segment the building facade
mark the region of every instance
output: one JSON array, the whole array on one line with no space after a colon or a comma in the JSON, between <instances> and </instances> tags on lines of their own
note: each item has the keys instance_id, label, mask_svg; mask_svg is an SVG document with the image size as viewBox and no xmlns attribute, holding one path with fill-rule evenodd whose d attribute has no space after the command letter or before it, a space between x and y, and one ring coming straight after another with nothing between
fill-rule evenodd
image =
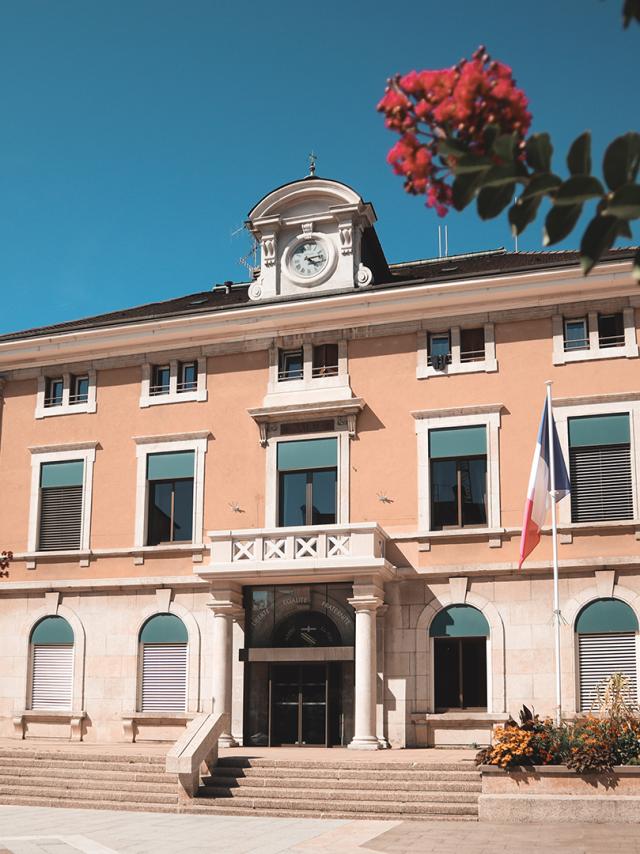
<instances>
[{"instance_id":1,"label":"building facade","mask_svg":"<svg viewBox=\"0 0 640 854\"><path fill-rule=\"evenodd\" d=\"M640 294L631 274L631 251L613 250L586 280L574 252L508 253L504 250L389 265L375 232L375 211L354 190L338 182L312 177L277 188L249 213L248 226L260 245L260 266L251 282L227 283L202 294L1 337L0 546L15 553L7 575L0 580L0 734L20 738L67 738L91 741L171 740L200 711L230 712L232 724L222 744L347 746L361 748L487 743L492 724L526 703L544 715L554 708L551 542L548 530L523 570L516 569L521 518L546 381L553 380L556 420L573 490L558 506L564 714L589 709L605 676L623 671L636 698L640 564L640 391L637 331Z\"/></svg>"}]
</instances>

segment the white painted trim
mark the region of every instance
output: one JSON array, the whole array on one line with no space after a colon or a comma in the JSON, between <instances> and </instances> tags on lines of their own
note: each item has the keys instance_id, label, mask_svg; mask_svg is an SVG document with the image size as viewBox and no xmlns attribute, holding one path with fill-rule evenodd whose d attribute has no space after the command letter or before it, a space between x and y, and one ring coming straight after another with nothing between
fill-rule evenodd
<instances>
[{"instance_id":1,"label":"white painted trim","mask_svg":"<svg viewBox=\"0 0 640 854\"><path fill-rule=\"evenodd\" d=\"M186 439L171 439L167 437L135 437L136 447L137 469L136 478L136 499L134 548L146 547L147 525L147 499L148 493L146 473L148 454L185 451L194 451L194 478L192 538L194 543L202 543L203 539L205 457L207 450L207 438L199 434L200 438Z\"/></svg>"},{"instance_id":2,"label":"white painted trim","mask_svg":"<svg viewBox=\"0 0 640 854\"><path fill-rule=\"evenodd\" d=\"M27 542L27 552L36 552L38 540L40 507L40 477L42 463L78 460L83 460L83 482L81 539L79 552L88 551L90 547L90 535L93 480L93 468L96 452L95 447L96 443L78 443L77 447L70 444L59 445L57 450L54 446L47 446L48 450L44 451L31 448L31 484L29 522ZM46 555L54 555L55 551L47 551Z\"/></svg>"},{"instance_id":3,"label":"white painted trim","mask_svg":"<svg viewBox=\"0 0 640 854\"><path fill-rule=\"evenodd\" d=\"M586 314L588 329L589 347L585 349L564 351L564 321L573 319L569 316L553 315L552 320L553 350L553 365L559 365L587 361L618 358L636 358L640 355L637 342L635 322L635 308L627 306L622 309L625 341L624 345L616 347L600 348L598 332L598 312L589 310Z\"/></svg>"},{"instance_id":4,"label":"white painted trim","mask_svg":"<svg viewBox=\"0 0 640 854\"><path fill-rule=\"evenodd\" d=\"M483 360L471 362L461 362L461 330L460 326L453 326L449 330L451 347L451 363L441 371L437 370L428 364L428 331L417 332L417 356L416 379L426 379L431 377L484 372L495 372L499 369L496 356L494 323L484 323L485 356Z\"/></svg>"},{"instance_id":5,"label":"white painted trim","mask_svg":"<svg viewBox=\"0 0 640 854\"><path fill-rule=\"evenodd\" d=\"M70 404L70 389L72 374L68 371L56 376L62 376L63 382L63 390L62 403L57 406L45 407L46 382L48 377L44 375L37 376L37 385L35 418L40 419L53 416L78 414L83 413L95 413L97 409L96 392L96 371L92 369L86 371L78 372L80 376L88 375L88 397L85 403Z\"/></svg>"},{"instance_id":6,"label":"white painted trim","mask_svg":"<svg viewBox=\"0 0 640 854\"><path fill-rule=\"evenodd\" d=\"M170 359L165 362L157 361L153 364L145 363L142 367L141 392L139 406L143 408L156 405L191 402L197 401L201 402L207 400L206 378L207 374L207 357L195 357L191 359L185 358L180 360ZM194 391L181 392L177 391L179 362L189 362L191 361L197 362L197 387ZM170 377L169 390L168 394L150 395L151 379L155 364L168 364L170 369Z\"/></svg>"},{"instance_id":7,"label":"white painted trim","mask_svg":"<svg viewBox=\"0 0 640 854\"><path fill-rule=\"evenodd\" d=\"M554 402L553 411L559 439L567 468L569 468L569 448L568 419L574 417L614 414L629 414L630 437L632 469L633 509L633 520L625 520L629 525L640 519L640 503L638 493L640 481L640 400L607 400L605 394L599 403L596 397L590 399L590 403L583 403L579 397L574 404L567 398ZM558 503L558 524L563 525L571 525L571 498L567 496Z\"/></svg>"},{"instance_id":8,"label":"white painted trim","mask_svg":"<svg viewBox=\"0 0 640 854\"><path fill-rule=\"evenodd\" d=\"M435 411L428 411L434 414L415 412L418 447L418 531L429 531L431 526L430 509L430 471L429 448L429 431L433 429L442 429L469 426L484 426L487 430L487 494L488 498L487 513L487 529L500 528L500 460L499 447L500 411L495 411L496 405L491 406L492 411L479 412L457 415L440 415Z\"/></svg>"},{"instance_id":9,"label":"white painted trim","mask_svg":"<svg viewBox=\"0 0 640 854\"><path fill-rule=\"evenodd\" d=\"M286 442L325 438L336 438L338 443L337 454L337 481L336 524L343 525L349 524L350 508L350 437L347 426L331 432L281 436L270 434L266 448L266 465L265 528L277 528L278 497L277 446L279 442Z\"/></svg>"},{"instance_id":10,"label":"white painted trim","mask_svg":"<svg viewBox=\"0 0 640 854\"><path fill-rule=\"evenodd\" d=\"M300 343L286 344L279 341L269 348L269 375L267 393L263 403L263 407L274 406L293 405L314 400L320 401L337 398L335 391L327 395L327 390L344 389L343 396L352 397L348 367L347 340L314 341L307 336ZM338 372L335 376L313 377L313 347L325 343L335 343L338 347ZM278 380L279 350L295 349L300 347L303 349L303 377L297 380Z\"/></svg>"}]
</instances>

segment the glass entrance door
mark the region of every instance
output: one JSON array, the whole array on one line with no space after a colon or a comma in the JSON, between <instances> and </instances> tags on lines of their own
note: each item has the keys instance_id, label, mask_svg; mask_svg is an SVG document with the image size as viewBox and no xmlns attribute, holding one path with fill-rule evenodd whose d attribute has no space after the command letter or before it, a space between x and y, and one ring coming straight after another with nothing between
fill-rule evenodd
<instances>
[{"instance_id":1,"label":"glass entrance door","mask_svg":"<svg viewBox=\"0 0 640 854\"><path fill-rule=\"evenodd\" d=\"M270 680L271 708L271 745L329 746L328 711L329 687L329 669L326 663L312 664L271 664Z\"/></svg>"}]
</instances>

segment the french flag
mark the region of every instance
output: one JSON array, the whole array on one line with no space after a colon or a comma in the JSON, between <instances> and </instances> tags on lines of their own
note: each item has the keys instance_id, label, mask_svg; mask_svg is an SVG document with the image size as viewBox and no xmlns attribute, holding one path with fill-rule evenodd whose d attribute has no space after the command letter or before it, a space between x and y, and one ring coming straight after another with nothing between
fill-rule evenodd
<instances>
[{"instance_id":1,"label":"french flag","mask_svg":"<svg viewBox=\"0 0 640 854\"><path fill-rule=\"evenodd\" d=\"M554 453L555 484L551 486L551 471L548 422L549 412L549 403L546 399L543 411L533 458L525 506L520 548L519 569L524 561L537 545L540 539L540 534L550 504L551 492L555 491L555 502L570 493L570 482L552 415L552 425Z\"/></svg>"}]
</instances>

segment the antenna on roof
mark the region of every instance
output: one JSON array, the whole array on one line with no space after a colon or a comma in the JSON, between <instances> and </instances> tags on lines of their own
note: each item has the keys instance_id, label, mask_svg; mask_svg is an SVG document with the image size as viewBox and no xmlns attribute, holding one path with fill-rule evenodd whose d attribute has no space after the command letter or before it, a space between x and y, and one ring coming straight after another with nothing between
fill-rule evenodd
<instances>
[{"instance_id":1,"label":"antenna on roof","mask_svg":"<svg viewBox=\"0 0 640 854\"><path fill-rule=\"evenodd\" d=\"M439 225L438 228L438 258L448 257L448 226L446 225L443 227ZM442 240L444 234L444 256L442 250Z\"/></svg>"},{"instance_id":2,"label":"antenna on roof","mask_svg":"<svg viewBox=\"0 0 640 854\"><path fill-rule=\"evenodd\" d=\"M514 227L513 232L513 234L515 246L515 251L517 254L518 250L518 234ZM516 204L517 200L517 196L514 196L513 203Z\"/></svg>"},{"instance_id":3,"label":"antenna on roof","mask_svg":"<svg viewBox=\"0 0 640 854\"><path fill-rule=\"evenodd\" d=\"M252 233L250 234L251 246L248 252L238 259L238 262L248 269L253 279L256 272L259 268L258 259L258 252L259 244ZM245 223L237 228L231 231L231 237L234 238L243 232L248 231Z\"/></svg>"}]
</instances>

